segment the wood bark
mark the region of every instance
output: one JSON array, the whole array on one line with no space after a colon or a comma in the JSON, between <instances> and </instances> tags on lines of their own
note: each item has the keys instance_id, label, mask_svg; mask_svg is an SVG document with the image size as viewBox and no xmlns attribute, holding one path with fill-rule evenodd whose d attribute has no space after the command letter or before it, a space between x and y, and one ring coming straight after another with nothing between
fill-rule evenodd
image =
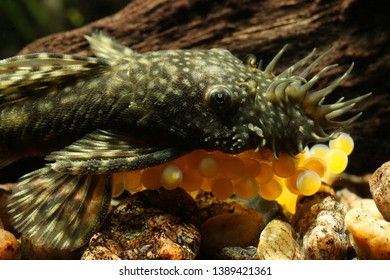
<instances>
[{"instance_id":1,"label":"wood bark","mask_svg":"<svg viewBox=\"0 0 390 280\"><path fill-rule=\"evenodd\" d=\"M357 106L351 113L363 111L363 116L347 129L355 140L355 150L350 157L349 172L357 174L372 172L390 157L389 117L390 63L390 19L384 0L371 1L361 0L316 0L312 1L292 0L277 1L271 0L256 1L244 0L211 1L201 0L179 0L175 1L157 0L134 0L119 12L78 29L51 35L37 40L25 47L20 53L43 52L54 52L84 55L92 55L83 36L95 31L102 31L139 52L144 52L165 49L208 49L214 47L226 48L239 58L251 53L267 62L287 43L289 46L276 71L283 69L307 54L315 47L320 52L333 46L334 50L322 65L337 63L341 66L321 80L320 87L330 83L335 76L342 74L353 60L355 67L349 78L328 100L334 100L344 96L348 99L369 92L374 92L371 97Z\"/></svg>"}]
</instances>

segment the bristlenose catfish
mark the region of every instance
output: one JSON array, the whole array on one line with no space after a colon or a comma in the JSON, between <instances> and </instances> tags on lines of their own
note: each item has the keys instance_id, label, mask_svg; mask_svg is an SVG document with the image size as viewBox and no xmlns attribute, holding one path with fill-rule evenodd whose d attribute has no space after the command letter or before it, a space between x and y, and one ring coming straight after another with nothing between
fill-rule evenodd
<instances>
[{"instance_id":1,"label":"bristlenose catfish","mask_svg":"<svg viewBox=\"0 0 390 280\"><path fill-rule=\"evenodd\" d=\"M0 169L19 159L34 156L46 156L47 165L20 178L10 198L8 209L14 227L37 245L61 249L74 250L84 245L101 224L108 210L111 196L111 173L141 169L166 162L197 149L214 150L234 154L253 149L270 148L276 157L279 152L286 152L292 155L302 151L308 142L325 142L335 137L336 132L358 118L358 114L347 120L336 120L369 94L346 101L340 100L333 104L324 104L324 98L346 79L353 66L328 86L315 91L310 90L321 77L337 65L327 66L307 80L310 73L329 52L322 54L311 63L307 62L314 56L313 52L278 75L272 73L285 48L280 51L263 70L251 54L241 61L225 49L197 50L168 50L144 53L138 53L100 34L87 38L96 57L85 57L51 53L29 54L0 60Z\"/></svg>"}]
</instances>

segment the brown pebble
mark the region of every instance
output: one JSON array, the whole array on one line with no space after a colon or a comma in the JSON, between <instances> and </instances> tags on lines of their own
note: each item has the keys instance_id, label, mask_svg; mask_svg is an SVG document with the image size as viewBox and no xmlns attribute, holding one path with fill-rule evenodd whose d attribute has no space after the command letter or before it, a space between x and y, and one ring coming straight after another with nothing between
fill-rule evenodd
<instances>
[{"instance_id":1,"label":"brown pebble","mask_svg":"<svg viewBox=\"0 0 390 280\"><path fill-rule=\"evenodd\" d=\"M201 224L200 229L202 237L201 248L201 253L210 258L220 254L223 248L228 247L240 247L257 246L259 236L261 231L264 227L264 222L263 215L245 204L240 200L229 199L223 200L218 200L210 193L200 191L192 194L198 206L200 213Z\"/></svg>"},{"instance_id":2,"label":"brown pebble","mask_svg":"<svg viewBox=\"0 0 390 280\"><path fill-rule=\"evenodd\" d=\"M200 243L200 234L197 228L194 224L197 220L196 205L190 196L180 188L170 191L164 189L154 190L146 190L135 194L123 200L117 207L109 217L100 232L96 233L89 242L89 245L82 255L82 259L107 259L111 260L118 259L194 259L198 254Z\"/></svg>"},{"instance_id":3,"label":"brown pebble","mask_svg":"<svg viewBox=\"0 0 390 280\"><path fill-rule=\"evenodd\" d=\"M390 161L385 163L374 172L369 181L370 189L371 194L376 204L378 209L386 220L390 222Z\"/></svg>"},{"instance_id":4,"label":"brown pebble","mask_svg":"<svg viewBox=\"0 0 390 280\"><path fill-rule=\"evenodd\" d=\"M3 229L0 229L0 260L16 260L20 258L19 256L18 249L18 242L14 235L11 233Z\"/></svg>"},{"instance_id":5,"label":"brown pebble","mask_svg":"<svg viewBox=\"0 0 390 280\"><path fill-rule=\"evenodd\" d=\"M218 253L225 247L231 247L235 246L240 247L254 246L257 242L261 231L262 225L250 216L243 214L227 213L211 217L205 222L201 226L202 241L201 248L202 253L209 255L213 255Z\"/></svg>"},{"instance_id":6,"label":"brown pebble","mask_svg":"<svg viewBox=\"0 0 390 280\"><path fill-rule=\"evenodd\" d=\"M344 222L344 217L346 212L345 207L331 196L324 196L321 194L317 194L312 197L308 197L299 202L297 211L293 218L293 225L298 236L298 241L301 246L301 254L304 259L329 260L344 259L349 245L349 241ZM305 211L300 210L305 209Z\"/></svg>"}]
</instances>

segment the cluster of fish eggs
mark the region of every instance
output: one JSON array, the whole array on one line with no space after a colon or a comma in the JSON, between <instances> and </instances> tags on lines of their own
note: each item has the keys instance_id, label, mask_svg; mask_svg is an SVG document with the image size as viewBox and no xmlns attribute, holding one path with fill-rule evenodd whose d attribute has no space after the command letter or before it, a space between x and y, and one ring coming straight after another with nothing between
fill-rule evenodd
<instances>
[{"instance_id":1,"label":"cluster of fish eggs","mask_svg":"<svg viewBox=\"0 0 390 280\"><path fill-rule=\"evenodd\" d=\"M197 150L187 155L167 163L146 169L122 173L113 173L113 197L119 196L125 189L132 193L145 189L157 189L161 187L172 189L179 187L189 192L195 191L200 189L205 191L212 192L215 197L222 200L230 197L234 194L243 199L250 199L258 195L267 200L275 200L291 213L295 212L296 199L299 195L310 196L317 192L337 174L343 172L347 166L348 160L348 155L352 152L354 144L353 140L347 133L341 133L336 139L329 141L328 145L322 144L315 144L310 148L306 147L305 151L293 157L287 154L280 153L277 160L269 150L253 151L247 151L237 155L231 155L218 152L208 152L201 150Z\"/></svg>"}]
</instances>

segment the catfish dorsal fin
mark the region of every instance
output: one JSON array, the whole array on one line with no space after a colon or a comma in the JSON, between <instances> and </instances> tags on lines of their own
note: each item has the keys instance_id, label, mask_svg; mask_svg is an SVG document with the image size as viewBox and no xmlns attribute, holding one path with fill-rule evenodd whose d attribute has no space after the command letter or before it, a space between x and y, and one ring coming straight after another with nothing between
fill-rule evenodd
<instances>
[{"instance_id":1,"label":"catfish dorsal fin","mask_svg":"<svg viewBox=\"0 0 390 280\"><path fill-rule=\"evenodd\" d=\"M107 36L102 33L93 33L92 36L85 36L89 43L92 51L97 57L104 59L111 60L115 60L120 59L124 57L133 56L136 52L129 48L120 44L111 38Z\"/></svg>"}]
</instances>

